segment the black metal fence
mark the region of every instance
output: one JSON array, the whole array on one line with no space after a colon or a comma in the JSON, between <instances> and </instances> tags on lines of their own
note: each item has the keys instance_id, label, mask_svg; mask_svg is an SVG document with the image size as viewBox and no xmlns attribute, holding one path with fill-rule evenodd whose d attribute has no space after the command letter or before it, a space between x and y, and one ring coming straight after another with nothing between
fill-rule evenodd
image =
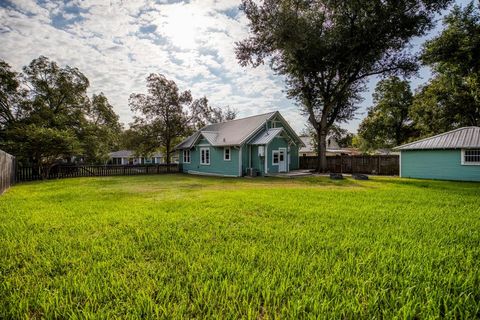
<instances>
[{"instance_id":1,"label":"black metal fence","mask_svg":"<svg viewBox=\"0 0 480 320\"><path fill-rule=\"evenodd\" d=\"M15 157L5 152L0 150L0 194L1 194L12 185L14 184L15 180Z\"/></svg>"},{"instance_id":2,"label":"black metal fence","mask_svg":"<svg viewBox=\"0 0 480 320\"><path fill-rule=\"evenodd\" d=\"M343 155L341 156L327 156L327 163L328 171L334 173L357 173L383 175L399 175L399 155L359 155L351 156ZM317 161L317 157L300 157L300 169L316 169Z\"/></svg>"},{"instance_id":3,"label":"black metal fence","mask_svg":"<svg viewBox=\"0 0 480 320\"><path fill-rule=\"evenodd\" d=\"M18 167L16 173L16 182L39 180L44 179L57 179L77 177L91 177L114 176L125 176L140 175L157 174L176 173L180 172L179 164L154 164L150 165L57 165L51 168L47 176L45 177L41 175L38 169L30 167Z\"/></svg>"}]
</instances>

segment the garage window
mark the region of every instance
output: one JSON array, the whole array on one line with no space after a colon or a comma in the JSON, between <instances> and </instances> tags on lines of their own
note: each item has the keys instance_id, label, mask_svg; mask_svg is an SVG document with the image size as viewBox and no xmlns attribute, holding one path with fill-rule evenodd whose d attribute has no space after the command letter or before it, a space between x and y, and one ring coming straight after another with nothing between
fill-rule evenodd
<instances>
[{"instance_id":1,"label":"garage window","mask_svg":"<svg viewBox=\"0 0 480 320\"><path fill-rule=\"evenodd\" d=\"M480 165L480 149L465 149L463 150L462 151L462 165Z\"/></svg>"}]
</instances>

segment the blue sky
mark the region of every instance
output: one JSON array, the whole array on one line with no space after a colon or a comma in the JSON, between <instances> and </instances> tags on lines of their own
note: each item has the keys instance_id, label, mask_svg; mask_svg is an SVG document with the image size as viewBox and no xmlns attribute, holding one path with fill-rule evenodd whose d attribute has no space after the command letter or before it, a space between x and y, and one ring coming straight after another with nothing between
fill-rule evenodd
<instances>
[{"instance_id":1,"label":"blue sky","mask_svg":"<svg viewBox=\"0 0 480 320\"><path fill-rule=\"evenodd\" d=\"M239 0L196 0L184 1L162 0L153 1L141 0L112 0L108 1L94 0L50 1L0 0L0 57L17 70L40 55L46 55L60 64L78 67L91 81L90 93L104 92L124 123L129 123L133 117L128 105L128 97L132 92L145 92L145 77L152 72L165 74L167 78L175 80L182 90L190 89L195 97L207 96L213 106L229 106L238 110L240 117L276 110L280 111L298 132L305 128L306 120L293 102L285 98L283 80L266 66L254 69L239 67L234 54L234 43L245 38L248 34L246 17L238 10ZM370 79L357 118L343 126L354 133L371 102L371 94L378 79ZM437 27L425 37L411 40L416 51L424 41L436 35L442 29L439 15ZM430 74L428 69L423 68L417 77L411 79L413 89L428 80ZM465 5L469 0L457 0L457 4Z\"/></svg>"}]
</instances>

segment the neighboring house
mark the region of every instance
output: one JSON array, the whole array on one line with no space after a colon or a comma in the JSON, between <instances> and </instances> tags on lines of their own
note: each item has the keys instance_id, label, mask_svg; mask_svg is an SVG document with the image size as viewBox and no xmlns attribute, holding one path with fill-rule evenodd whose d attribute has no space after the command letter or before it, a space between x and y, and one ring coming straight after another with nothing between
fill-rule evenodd
<instances>
[{"instance_id":1,"label":"neighboring house","mask_svg":"<svg viewBox=\"0 0 480 320\"><path fill-rule=\"evenodd\" d=\"M400 176L403 177L433 179L474 181L480 181L480 127L465 127L393 148L400 151Z\"/></svg>"},{"instance_id":2,"label":"neighboring house","mask_svg":"<svg viewBox=\"0 0 480 320\"><path fill-rule=\"evenodd\" d=\"M334 136L328 136L327 139L327 156L332 156L344 154L350 155L358 153L354 149L350 148L341 148L338 143L338 142ZM299 155L305 157L311 157L317 155L312 137L308 136L300 136L301 139L305 147L300 148Z\"/></svg>"},{"instance_id":3,"label":"neighboring house","mask_svg":"<svg viewBox=\"0 0 480 320\"><path fill-rule=\"evenodd\" d=\"M163 157L161 153L156 153L149 157L145 157L141 156L139 157L135 156L134 151L130 150L122 150L118 151L109 153L110 158L109 163L116 165L127 165L150 164L157 164L164 163Z\"/></svg>"},{"instance_id":4,"label":"neighboring house","mask_svg":"<svg viewBox=\"0 0 480 320\"><path fill-rule=\"evenodd\" d=\"M265 114L208 125L195 133L175 147L179 152L179 159L183 172L195 174L203 174L236 177L246 175L263 175L289 171L299 168L299 156L298 151L303 144L300 138L285 120L278 111Z\"/></svg>"}]
</instances>

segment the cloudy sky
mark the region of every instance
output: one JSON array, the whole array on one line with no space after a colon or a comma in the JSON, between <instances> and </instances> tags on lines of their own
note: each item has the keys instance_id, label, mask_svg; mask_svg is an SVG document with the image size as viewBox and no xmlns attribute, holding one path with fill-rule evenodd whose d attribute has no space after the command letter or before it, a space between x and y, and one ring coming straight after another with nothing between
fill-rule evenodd
<instances>
[{"instance_id":1,"label":"cloudy sky","mask_svg":"<svg viewBox=\"0 0 480 320\"><path fill-rule=\"evenodd\" d=\"M247 37L247 20L238 9L239 0L201 0L179 1L159 0L155 1L141 0L74 0L65 2L44 0L0 0L0 58L6 61L18 71L36 57L43 54L61 64L78 67L90 80L90 93L104 92L114 106L123 123L130 123L132 115L127 102L131 92L145 92L145 78L150 73L161 73L176 81L181 90L190 89L195 97L206 96L214 106L231 106L239 111L239 116L246 116L278 109L299 133L304 128L306 121L300 114L294 103L285 98L283 81L265 66L254 69L239 67L234 54L234 43ZM377 80L372 78L364 95L365 99L356 119L344 126L354 133L371 100L371 92ZM430 73L424 68L417 78L412 79L412 87L417 86L428 79ZM413 47L417 49L424 39L414 39ZM425 38L430 38L440 31L439 26ZM460 4L465 4L468 0L456 0Z\"/></svg>"}]
</instances>

